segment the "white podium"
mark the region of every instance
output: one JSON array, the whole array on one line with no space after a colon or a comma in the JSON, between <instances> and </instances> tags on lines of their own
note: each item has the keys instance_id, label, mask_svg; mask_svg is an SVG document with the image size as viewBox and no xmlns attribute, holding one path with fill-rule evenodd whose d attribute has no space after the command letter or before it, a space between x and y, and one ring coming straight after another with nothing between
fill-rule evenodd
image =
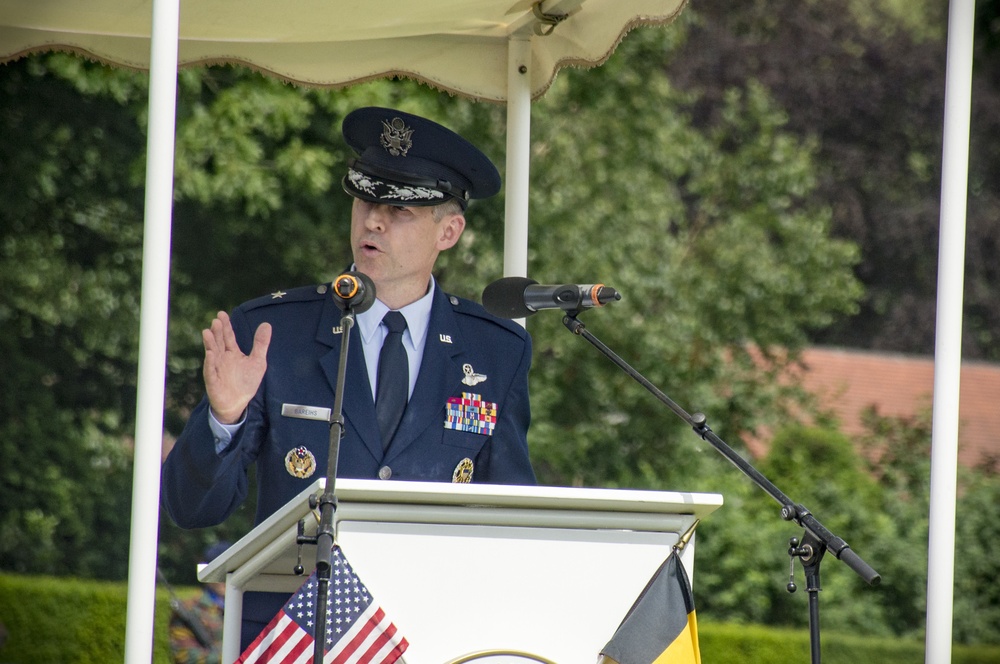
<instances>
[{"instance_id":1,"label":"white podium","mask_svg":"<svg viewBox=\"0 0 1000 664\"><path fill-rule=\"evenodd\" d=\"M590 664L614 633L625 614L682 533L722 505L722 495L714 494L606 489L433 483L338 479L337 483L336 542L372 595L410 644L403 657L406 664L441 664L473 652L495 649L526 652L562 664ZM309 509L308 496L323 492L325 480L320 479L199 572L199 580L227 582L223 663L238 659L242 596L245 590L294 592L306 579L295 575L297 523L306 518L306 532L314 535L319 515ZM315 546L306 545L301 552L306 577L315 566ZM684 565L693 582L695 538L683 550ZM501 656L488 658L489 663L526 662L524 657Z\"/></svg>"}]
</instances>

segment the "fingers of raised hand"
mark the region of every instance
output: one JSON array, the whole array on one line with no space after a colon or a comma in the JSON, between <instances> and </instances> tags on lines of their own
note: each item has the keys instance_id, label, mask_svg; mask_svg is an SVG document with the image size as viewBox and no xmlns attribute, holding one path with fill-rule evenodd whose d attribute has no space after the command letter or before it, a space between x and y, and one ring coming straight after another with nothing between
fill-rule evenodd
<instances>
[{"instance_id":1,"label":"fingers of raised hand","mask_svg":"<svg viewBox=\"0 0 1000 664\"><path fill-rule=\"evenodd\" d=\"M269 323L265 322L259 325L255 333L253 347L251 351L251 357L258 360L264 360L266 356L272 336L272 328Z\"/></svg>"}]
</instances>

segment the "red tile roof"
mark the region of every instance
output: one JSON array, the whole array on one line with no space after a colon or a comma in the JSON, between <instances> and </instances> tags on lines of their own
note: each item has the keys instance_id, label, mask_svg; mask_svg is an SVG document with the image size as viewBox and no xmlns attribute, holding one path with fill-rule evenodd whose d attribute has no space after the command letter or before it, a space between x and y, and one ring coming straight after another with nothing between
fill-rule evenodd
<instances>
[{"instance_id":1,"label":"red tile roof","mask_svg":"<svg viewBox=\"0 0 1000 664\"><path fill-rule=\"evenodd\" d=\"M802 375L804 386L819 398L822 406L831 409L840 420L842 432L855 436L863 430L859 414L873 404L883 416L911 416L923 409L930 409L932 405L934 362L933 357L911 356L832 348L811 348L804 351L802 358L805 369ZM974 466L989 458L1000 458L1000 365L981 362L962 362L959 402L959 462L966 466Z\"/></svg>"}]
</instances>

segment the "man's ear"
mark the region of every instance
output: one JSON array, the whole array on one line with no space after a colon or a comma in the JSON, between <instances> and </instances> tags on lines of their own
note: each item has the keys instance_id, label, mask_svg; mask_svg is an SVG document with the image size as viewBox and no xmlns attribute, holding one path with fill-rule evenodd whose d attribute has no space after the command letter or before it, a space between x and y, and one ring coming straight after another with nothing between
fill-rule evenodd
<instances>
[{"instance_id":1,"label":"man's ear","mask_svg":"<svg viewBox=\"0 0 1000 664\"><path fill-rule=\"evenodd\" d=\"M457 243L465 227L466 223L464 215L459 213L449 214L439 222L439 236L437 246L438 250L444 250L449 249Z\"/></svg>"}]
</instances>

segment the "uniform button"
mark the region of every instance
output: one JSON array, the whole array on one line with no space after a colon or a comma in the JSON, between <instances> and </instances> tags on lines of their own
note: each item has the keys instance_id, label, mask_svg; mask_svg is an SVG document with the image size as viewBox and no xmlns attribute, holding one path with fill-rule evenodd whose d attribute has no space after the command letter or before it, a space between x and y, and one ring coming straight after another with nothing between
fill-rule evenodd
<instances>
[{"instance_id":1,"label":"uniform button","mask_svg":"<svg viewBox=\"0 0 1000 664\"><path fill-rule=\"evenodd\" d=\"M325 294L327 291L327 286L325 284L317 286L316 291L319 294Z\"/></svg>"},{"instance_id":2,"label":"uniform button","mask_svg":"<svg viewBox=\"0 0 1000 664\"><path fill-rule=\"evenodd\" d=\"M390 479L392 474L391 468L387 466L384 466L379 469L378 474L379 479L386 480Z\"/></svg>"},{"instance_id":3,"label":"uniform button","mask_svg":"<svg viewBox=\"0 0 1000 664\"><path fill-rule=\"evenodd\" d=\"M453 306L458 306L459 302L458 298L454 296L450 296L449 300L450 302Z\"/></svg>"}]
</instances>

